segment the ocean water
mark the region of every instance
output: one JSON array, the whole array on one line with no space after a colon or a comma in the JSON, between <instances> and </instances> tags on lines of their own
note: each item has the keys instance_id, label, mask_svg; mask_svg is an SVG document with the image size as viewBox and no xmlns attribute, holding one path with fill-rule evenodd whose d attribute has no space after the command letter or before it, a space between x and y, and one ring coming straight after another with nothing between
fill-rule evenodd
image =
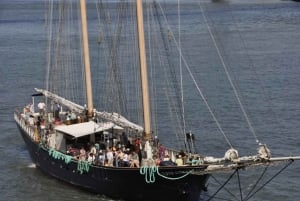
<instances>
[{"instance_id":1,"label":"ocean water","mask_svg":"<svg viewBox=\"0 0 300 201\"><path fill-rule=\"evenodd\" d=\"M279 156L300 155L300 139L299 135L300 125L300 78L299 58L300 44L300 2L272 0L262 1L225 0L202 2L202 7L205 11L210 27L231 74L238 86L242 101L245 105L258 139L269 146L273 156ZM0 200L7 201L46 201L59 200L63 201L86 200L112 200L103 196L88 193L46 176L37 169L32 162L21 137L13 120L13 112L16 107L21 107L31 101L30 95L34 87L43 88L44 84L46 59L45 8L45 2L37 0L24 1L18 0L1 0L0 5L0 105ZM185 57L196 75L196 79L233 145L240 150L241 155L246 154L246 150L256 150L255 139L247 129L247 125L241 122L241 112L236 113L231 101L233 96L219 61L218 56L207 31L205 25L198 26L199 22L204 19L199 18L199 4L194 0L192 5L186 5L182 11L182 43ZM265 187L249 200L264 201L297 201L300 196L300 162L296 161L272 181L268 182L285 164L274 167L270 167L264 178L258 186L264 182L269 183ZM224 152L223 144L224 139L215 128L209 126L212 121L207 111L202 109L196 110L194 106L200 103L197 99L186 110L186 114L191 114L191 125L197 128L197 150L205 154L215 154L220 157ZM243 199L265 169L260 168L246 171L240 170ZM223 190L212 200L241 200L239 183L236 176L226 187L234 196L229 195ZM208 197L218 190L217 181L224 183L230 174L213 175L208 184ZM160 135L162 143L168 144L169 136ZM176 17L176 6L170 6L169 12ZM191 90L187 97L191 97L198 92Z\"/></svg>"}]
</instances>

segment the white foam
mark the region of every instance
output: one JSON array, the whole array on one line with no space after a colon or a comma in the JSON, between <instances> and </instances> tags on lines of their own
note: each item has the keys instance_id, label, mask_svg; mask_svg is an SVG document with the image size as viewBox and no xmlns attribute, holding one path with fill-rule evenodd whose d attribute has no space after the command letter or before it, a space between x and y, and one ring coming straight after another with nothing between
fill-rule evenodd
<instances>
[{"instance_id":1,"label":"white foam","mask_svg":"<svg viewBox=\"0 0 300 201\"><path fill-rule=\"evenodd\" d=\"M32 163L27 166L29 168L36 168L36 164Z\"/></svg>"}]
</instances>

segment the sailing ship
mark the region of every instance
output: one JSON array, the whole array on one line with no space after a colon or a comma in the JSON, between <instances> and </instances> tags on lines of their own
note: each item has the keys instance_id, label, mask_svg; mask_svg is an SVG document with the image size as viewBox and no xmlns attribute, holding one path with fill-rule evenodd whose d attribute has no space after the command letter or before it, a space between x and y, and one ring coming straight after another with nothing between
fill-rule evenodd
<instances>
[{"instance_id":1,"label":"sailing ship","mask_svg":"<svg viewBox=\"0 0 300 201\"><path fill-rule=\"evenodd\" d=\"M136 10L137 25L138 62L140 66L140 80L142 95L142 126L129 120L117 111L108 112L95 110L93 99L88 37L86 4L85 0L80 0L81 32L81 46L83 57L84 76L85 83L77 84L77 88L85 87L87 105L79 104L49 90L54 90L57 79L52 83L46 83L46 89L35 88L36 93L32 95L32 103L27 105L21 110L16 110L14 117L18 127L27 146L31 157L36 166L44 173L58 179L97 194L102 194L112 198L128 200L143 200L156 201L169 199L173 201L180 200L196 201L200 199L201 193L207 190L207 182L211 174L219 172L234 172L244 168L262 166L268 166L273 163L293 161L300 157L286 157L274 158L265 144L259 144L258 153L252 156L239 157L237 150L230 148L222 158L206 156L195 152L194 135L190 132L183 132L183 148L179 150L164 148L151 127L151 116L149 96L146 53L145 49L143 4L142 0L137 0L133 6ZM67 67L62 65L65 51L59 50L55 56L60 53L63 57L58 57L59 62L52 64L48 60L48 65ZM72 19L72 14L67 17L61 14L58 20L58 24L65 18ZM50 25L49 37L51 41L53 29L52 25ZM116 50L118 45L111 42L111 49ZM115 57L111 54L111 62L109 66L113 66ZM55 42L57 48L61 42L59 37ZM36 105L37 98L45 100ZM63 2L61 10L66 10L66 6ZM48 70L48 77L55 76ZM70 68L74 64L69 60ZM101 40L101 33L98 40L99 44ZM61 32L60 26L56 32ZM50 44L48 48L55 48ZM51 8L55 7L52 1ZM52 56L49 49L49 58ZM130 194L129 189L134 189ZM51 10L49 16L53 14Z\"/></svg>"}]
</instances>

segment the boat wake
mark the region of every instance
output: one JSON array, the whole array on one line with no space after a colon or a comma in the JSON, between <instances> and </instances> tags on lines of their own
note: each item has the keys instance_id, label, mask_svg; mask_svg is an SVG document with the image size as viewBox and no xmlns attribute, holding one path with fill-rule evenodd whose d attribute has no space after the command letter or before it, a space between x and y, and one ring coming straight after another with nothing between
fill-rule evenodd
<instances>
[{"instance_id":1,"label":"boat wake","mask_svg":"<svg viewBox=\"0 0 300 201\"><path fill-rule=\"evenodd\" d=\"M36 168L36 164L32 163L31 163L27 165L27 168Z\"/></svg>"}]
</instances>

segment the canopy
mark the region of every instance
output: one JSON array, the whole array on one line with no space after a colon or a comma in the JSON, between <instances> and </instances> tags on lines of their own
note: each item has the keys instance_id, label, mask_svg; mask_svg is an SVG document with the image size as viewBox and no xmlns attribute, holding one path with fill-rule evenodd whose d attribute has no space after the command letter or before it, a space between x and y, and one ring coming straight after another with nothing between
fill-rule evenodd
<instances>
[{"instance_id":1,"label":"canopy","mask_svg":"<svg viewBox=\"0 0 300 201\"><path fill-rule=\"evenodd\" d=\"M73 136L76 138L84 136L93 134L97 132L103 131L111 129L122 130L123 128L114 124L115 123L110 122L100 123L96 123L93 121L88 121L90 122L78 123L79 124L65 125L57 126L55 129L60 132Z\"/></svg>"}]
</instances>

